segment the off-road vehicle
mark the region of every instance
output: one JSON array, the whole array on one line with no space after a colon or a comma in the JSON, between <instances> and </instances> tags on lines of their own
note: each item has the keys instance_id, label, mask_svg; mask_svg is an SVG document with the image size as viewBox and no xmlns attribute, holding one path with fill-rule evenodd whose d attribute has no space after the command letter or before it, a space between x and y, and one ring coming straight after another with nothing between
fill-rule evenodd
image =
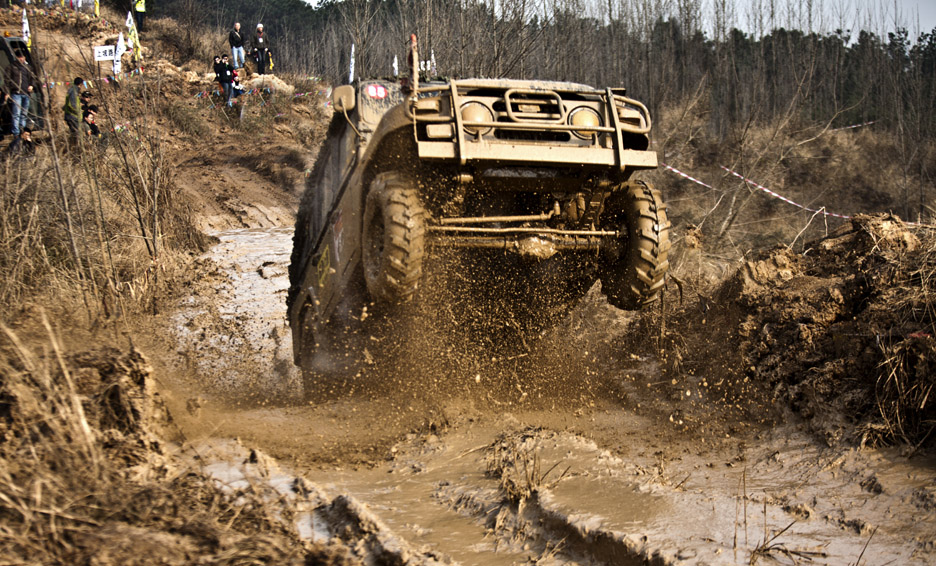
<instances>
[{"instance_id":1,"label":"off-road vehicle","mask_svg":"<svg viewBox=\"0 0 936 566\"><path fill-rule=\"evenodd\" d=\"M478 257L469 270L485 274L484 283L465 287L464 293L496 293L500 285L512 287L511 303L496 316L533 330L543 329L567 311L598 279L609 302L620 309L637 310L656 300L663 285L669 247L667 217L660 193L647 183L631 179L635 171L657 167L657 153L648 150L651 121L647 108L618 88L600 89L564 82L470 79L419 83L416 76L403 81L367 80L333 89L334 116L303 197L296 226L290 269L288 308L296 364L307 365L329 327L346 325L361 306L357 294L373 306L394 305L404 309L418 293L433 248L459 248Z\"/></svg>"}]
</instances>

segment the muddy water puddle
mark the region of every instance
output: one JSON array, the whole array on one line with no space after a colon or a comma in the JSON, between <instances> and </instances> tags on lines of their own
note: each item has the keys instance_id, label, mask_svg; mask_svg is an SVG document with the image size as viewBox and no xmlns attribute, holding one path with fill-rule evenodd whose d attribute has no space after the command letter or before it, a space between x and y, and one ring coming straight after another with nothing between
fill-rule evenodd
<instances>
[{"instance_id":1,"label":"muddy water puddle","mask_svg":"<svg viewBox=\"0 0 936 566\"><path fill-rule=\"evenodd\" d=\"M207 470L234 490L252 481L265 481L272 493L287 496L297 515L295 526L307 539L342 537L350 520L371 548L399 548L402 564L637 564L645 560L665 564L748 564L758 550L764 563L854 564L870 539L862 564L929 564L936 544L936 465L887 451L831 449L787 426L744 441L700 444L658 422L608 402L610 417L588 406L512 415L492 406L471 409L472 418L455 418L439 433L427 433L428 407L402 408L390 400L351 397L309 404L301 402L285 317L285 298L292 229L232 230L216 234L220 241L205 257L206 274L196 292L179 306L172 327L209 403L203 410L177 416L189 439L208 447ZM609 338L592 330L576 339L579 349ZM630 382L609 368L598 376L625 390ZM646 382L654 382L655 366L649 360L638 368ZM233 392L252 401L244 405L225 401ZM251 448L271 455L247 464ZM229 447L237 437L239 453Z\"/></svg>"},{"instance_id":2,"label":"muddy water puddle","mask_svg":"<svg viewBox=\"0 0 936 566\"><path fill-rule=\"evenodd\" d=\"M288 287L288 267L292 244L292 228L269 228L265 229L237 229L212 233L220 241L202 257L203 264L213 267L196 285L197 292L183 301L173 318L173 327L180 349L208 387L205 393L232 396L249 395L257 400L297 394L298 381L291 355L291 340L287 325L285 300Z\"/></svg>"}]
</instances>

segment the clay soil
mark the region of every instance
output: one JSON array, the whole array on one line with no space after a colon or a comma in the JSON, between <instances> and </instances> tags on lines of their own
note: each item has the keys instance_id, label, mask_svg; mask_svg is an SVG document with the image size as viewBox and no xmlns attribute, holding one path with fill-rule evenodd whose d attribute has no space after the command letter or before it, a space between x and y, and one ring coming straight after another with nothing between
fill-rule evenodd
<instances>
[{"instance_id":1,"label":"clay soil","mask_svg":"<svg viewBox=\"0 0 936 566\"><path fill-rule=\"evenodd\" d=\"M763 251L713 288L697 288L677 277L668 284L662 305L638 315L615 310L595 287L558 327L509 351L434 320L431 302L414 321L364 337L375 345L355 360L336 350L336 371L320 376L314 394L307 393L293 362L285 301L293 218L305 177L327 119L322 99L255 133L236 129L222 114L191 104L210 126L197 141L169 122L161 123L177 188L191 205L197 225L213 242L206 253L189 258L168 287L158 316L123 325L115 347L78 348L59 356L54 332L32 343L4 343L14 361L4 364L0 430L2 563L147 564L754 564L931 564L936 558L936 462L933 458L933 322L930 275L936 267L933 235L888 216L857 218L797 254L786 248ZM174 66L181 104L199 89ZM82 498L49 498L50 484Z\"/></svg>"},{"instance_id":2,"label":"clay soil","mask_svg":"<svg viewBox=\"0 0 936 566\"><path fill-rule=\"evenodd\" d=\"M678 302L675 284L668 308L638 317L610 308L595 288L562 325L516 356L491 356L490 351L429 347L405 351L406 360L380 359L320 378L328 385L307 398L289 361L288 332L283 323L288 230L223 232L220 244L202 260L212 277L192 282L192 297L171 321L180 354L191 360L188 371L168 370L184 378L172 386L174 414L189 444L216 463L221 477L255 477L277 484L309 483L314 489L311 538L355 544L360 532L348 533L331 513L339 502L374 520L376 529L406 556L403 563L512 564L731 564L755 561L822 564L929 563L932 559L934 463L923 446L878 447L888 427L856 398L874 394L859 377L872 370L861 356L822 351L823 341L845 332L833 326L862 327L862 312L844 283L839 293L830 281L848 280L855 256L913 253L922 244L893 218L859 219L816 247L823 252L814 261L779 249L745 265L717 291L718 301L701 317L697 300ZM466 343L436 323L412 321L399 334L447 345ZM831 363L821 367L850 368L855 379L801 367L819 354ZM846 390L802 396L799 392L821 379L849 384ZM263 453L263 472L237 465L250 450ZM764 326L777 338L775 350L762 345ZM848 352L858 352L863 339L851 331ZM785 319L798 331L786 336ZM358 549L364 560L376 551ZM851 303L847 320L838 314Z\"/></svg>"}]
</instances>

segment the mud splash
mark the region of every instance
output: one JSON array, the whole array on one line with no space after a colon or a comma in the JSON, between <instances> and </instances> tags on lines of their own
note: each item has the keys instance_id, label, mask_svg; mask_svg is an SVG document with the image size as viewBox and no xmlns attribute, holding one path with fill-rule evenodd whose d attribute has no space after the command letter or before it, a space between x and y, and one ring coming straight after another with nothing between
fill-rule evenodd
<instances>
[{"instance_id":1,"label":"mud splash","mask_svg":"<svg viewBox=\"0 0 936 566\"><path fill-rule=\"evenodd\" d=\"M296 528L311 540L340 537L364 559L392 551L401 564L749 564L752 560L855 564L867 543L862 563L930 564L936 545L936 465L888 451L829 448L787 424L773 429L741 426L740 422L707 423L702 383L718 379L715 373L697 375L699 391L663 380L653 358L624 355L615 346L629 328L618 313L591 294L563 328L575 339L553 341L515 363L535 365L525 373L562 384L556 391L577 391L576 395L549 403L547 387L501 402L475 393L487 381L517 377L496 374L497 364L463 396L449 393L439 400L406 394L406 383L419 384L419 375L396 376L404 395L375 396L358 393L321 403L297 401L298 380L276 366L288 360L288 334L283 319L288 230L222 232L221 241L204 260L203 288L174 318L185 348L195 345L193 367L203 369L203 394L219 396L176 417L188 437L210 461L209 470L234 487L245 481L264 481L297 512ZM255 403L227 403L219 393L227 390ZM232 438L249 447L231 456ZM217 334L209 339L197 333L207 328Z\"/></svg>"}]
</instances>

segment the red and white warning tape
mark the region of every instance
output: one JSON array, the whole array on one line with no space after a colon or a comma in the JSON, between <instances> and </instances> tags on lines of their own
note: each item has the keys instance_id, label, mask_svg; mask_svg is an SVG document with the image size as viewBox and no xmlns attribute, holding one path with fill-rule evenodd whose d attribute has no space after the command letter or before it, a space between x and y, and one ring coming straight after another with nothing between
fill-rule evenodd
<instances>
[{"instance_id":1,"label":"red and white warning tape","mask_svg":"<svg viewBox=\"0 0 936 566\"><path fill-rule=\"evenodd\" d=\"M833 213L827 211L823 208L819 209L814 209L800 204L761 185L724 166L720 166L723 170L771 196L796 207L811 212L844 219L851 219L851 216ZM720 190L673 167L664 163L660 164L668 170L697 184L713 190Z\"/></svg>"},{"instance_id":2,"label":"red and white warning tape","mask_svg":"<svg viewBox=\"0 0 936 566\"><path fill-rule=\"evenodd\" d=\"M852 219L853 216L834 213L826 211L824 207L819 209L814 209L798 203L759 184L724 166L720 166L723 170L736 177L765 193L786 203L806 211L843 219ZM695 183L710 189L716 190L720 190L677 169L664 163L660 163L663 167L670 171ZM918 222L904 221L905 225L927 227L933 228L932 226Z\"/></svg>"},{"instance_id":3,"label":"red and white warning tape","mask_svg":"<svg viewBox=\"0 0 936 566\"><path fill-rule=\"evenodd\" d=\"M660 165L674 173L687 179L695 183L713 190L719 190L714 187L700 180L693 177L674 168L667 164L661 162Z\"/></svg>"},{"instance_id":4,"label":"red and white warning tape","mask_svg":"<svg viewBox=\"0 0 936 566\"><path fill-rule=\"evenodd\" d=\"M836 128L829 130L831 132L857 128L870 125L875 123L875 121L868 121L863 123L850 125L844 127Z\"/></svg>"},{"instance_id":5,"label":"red and white warning tape","mask_svg":"<svg viewBox=\"0 0 936 566\"><path fill-rule=\"evenodd\" d=\"M759 184L724 166L720 166L723 170L765 193L786 203L806 211L843 219L852 219L853 216L828 212L825 208L815 209L800 204ZM659 164L666 169L684 178L709 189L723 191L711 185L693 177L663 162ZM863 123L839 128L829 131L835 131L856 128L869 125L875 123L873 121ZM907 225L928 227L922 223L905 221Z\"/></svg>"},{"instance_id":6,"label":"red and white warning tape","mask_svg":"<svg viewBox=\"0 0 936 566\"><path fill-rule=\"evenodd\" d=\"M764 192L789 204L810 212L819 213L828 216L845 219L851 219L853 216L838 214L826 211L824 207L820 209L815 209L802 205L759 184L722 165L721 168L736 177L756 188Z\"/></svg>"}]
</instances>

